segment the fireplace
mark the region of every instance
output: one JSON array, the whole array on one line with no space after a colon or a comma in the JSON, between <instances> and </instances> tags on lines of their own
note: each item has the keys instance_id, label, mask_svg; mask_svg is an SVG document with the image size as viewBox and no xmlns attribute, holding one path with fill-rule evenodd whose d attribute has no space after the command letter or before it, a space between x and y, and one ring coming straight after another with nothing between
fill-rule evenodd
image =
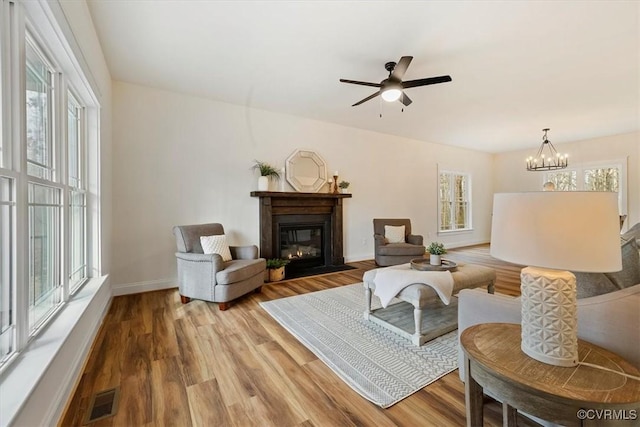
<instances>
[{"instance_id":1,"label":"fireplace","mask_svg":"<svg viewBox=\"0 0 640 427\"><path fill-rule=\"evenodd\" d=\"M343 252L342 209L342 200L352 196L348 194L318 193L251 192L252 197L260 197L260 253L263 258L278 258L287 259L291 262L286 269L286 277L290 278L345 269Z\"/></svg>"},{"instance_id":2,"label":"fireplace","mask_svg":"<svg viewBox=\"0 0 640 427\"><path fill-rule=\"evenodd\" d=\"M287 259L291 262L287 268L291 274L301 270L328 265L327 261L330 257L329 249L331 245L330 215L276 215L274 219L274 225L277 229L278 238L276 244L279 258Z\"/></svg>"}]
</instances>

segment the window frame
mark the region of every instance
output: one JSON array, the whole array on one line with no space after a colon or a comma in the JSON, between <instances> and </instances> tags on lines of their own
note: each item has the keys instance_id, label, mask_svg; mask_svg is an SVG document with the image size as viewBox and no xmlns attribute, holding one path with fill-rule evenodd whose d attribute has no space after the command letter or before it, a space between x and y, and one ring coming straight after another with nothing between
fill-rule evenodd
<instances>
[{"instance_id":1,"label":"window frame","mask_svg":"<svg viewBox=\"0 0 640 427\"><path fill-rule=\"evenodd\" d=\"M470 173L466 172L447 169L438 170L437 192L438 204L437 202L438 224L438 234L444 234L471 231L473 230L472 217L472 177ZM453 208L456 203L455 197L454 180L454 176L460 176L464 178L466 186L465 198L463 200L467 207L465 211L466 215L464 227L457 229L457 217ZM450 218L449 219L453 228L449 229L443 229L442 216L442 204L446 201L441 198L442 191L441 184L442 175L448 175L450 202L452 206Z\"/></svg>"}]
</instances>

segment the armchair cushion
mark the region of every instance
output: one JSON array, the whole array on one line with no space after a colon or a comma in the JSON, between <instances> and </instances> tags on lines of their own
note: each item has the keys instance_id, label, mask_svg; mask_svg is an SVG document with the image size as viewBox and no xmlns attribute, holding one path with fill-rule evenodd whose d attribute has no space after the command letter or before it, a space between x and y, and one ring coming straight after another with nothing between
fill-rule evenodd
<instances>
[{"instance_id":1,"label":"armchair cushion","mask_svg":"<svg viewBox=\"0 0 640 427\"><path fill-rule=\"evenodd\" d=\"M227 285L246 280L256 275L263 273L266 268L266 261L261 258L259 259L253 259L233 260L225 263L224 269L216 273L216 282L220 285Z\"/></svg>"},{"instance_id":2,"label":"armchair cushion","mask_svg":"<svg viewBox=\"0 0 640 427\"><path fill-rule=\"evenodd\" d=\"M424 246L420 246L414 245L407 243L389 243L391 244L384 245L378 248L378 255L393 256L397 256L412 255L417 257L425 255L425 250Z\"/></svg>"},{"instance_id":3,"label":"armchair cushion","mask_svg":"<svg viewBox=\"0 0 640 427\"><path fill-rule=\"evenodd\" d=\"M405 243L405 225L396 226L390 225L384 225L385 234L384 235L387 243L391 244L392 243Z\"/></svg>"},{"instance_id":4,"label":"armchair cushion","mask_svg":"<svg viewBox=\"0 0 640 427\"><path fill-rule=\"evenodd\" d=\"M231 256L232 254L232 259L258 259L259 252L258 247L254 245L248 246L230 246Z\"/></svg>"},{"instance_id":5,"label":"armchair cushion","mask_svg":"<svg viewBox=\"0 0 640 427\"><path fill-rule=\"evenodd\" d=\"M204 254L218 254L222 257L223 261L231 261L232 259L231 253L224 234L220 235L202 236L201 235L200 240L201 244Z\"/></svg>"}]
</instances>

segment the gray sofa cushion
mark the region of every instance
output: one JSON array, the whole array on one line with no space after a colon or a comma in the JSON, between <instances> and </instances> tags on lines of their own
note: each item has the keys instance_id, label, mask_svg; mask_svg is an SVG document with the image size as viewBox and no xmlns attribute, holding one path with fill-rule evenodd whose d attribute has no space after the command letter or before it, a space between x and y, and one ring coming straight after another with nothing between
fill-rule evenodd
<instances>
[{"instance_id":1,"label":"gray sofa cushion","mask_svg":"<svg viewBox=\"0 0 640 427\"><path fill-rule=\"evenodd\" d=\"M640 284L640 255L638 251L638 247L634 238L627 239L621 238L622 270L617 272L601 273L590 273L574 272L577 283L577 298L580 299L604 294Z\"/></svg>"},{"instance_id":2,"label":"gray sofa cushion","mask_svg":"<svg viewBox=\"0 0 640 427\"><path fill-rule=\"evenodd\" d=\"M580 299L604 294L618 290L618 289L604 273L594 273L574 272L577 284L577 298Z\"/></svg>"},{"instance_id":3,"label":"gray sofa cushion","mask_svg":"<svg viewBox=\"0 0 640 427\"><path fill-rule=\"evenodd\" d=\"M635 239L636 243L640 244L640 223L636 223L635 225L630 228L627 232L622 235L623 238L627 240L631 239Z\"/></svg>"},{"instance_id":4,"label":"gray sofa cushion","mask_svg":"<svg viewBox=\"0 0 640 427\"><path fill-rule=\"evenodd\" d=\"M633 238L626 240L622 239L623 243L621 248L622 252L622 270L618 272L604 273L618 289L626 288L640 283L640 255L638 251L638 247L635 239Z\"/></svg>"}]
</instances>

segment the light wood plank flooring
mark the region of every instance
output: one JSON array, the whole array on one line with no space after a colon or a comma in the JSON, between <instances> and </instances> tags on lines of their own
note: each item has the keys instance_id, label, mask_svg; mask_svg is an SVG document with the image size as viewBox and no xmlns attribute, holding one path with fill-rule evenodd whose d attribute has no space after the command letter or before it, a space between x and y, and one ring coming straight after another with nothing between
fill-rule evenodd
<instances>
[{"instance_id":1,"label":"light wood plank flooring","mask_svg":"<svg viewBox=\"0 0 640 427\"><path fill-rule=\"evenodd\" d=\"M78 385L61 421L62 426L82 425L92 394L120 385L119 410L115 416L94 422L92 426L362 426L460 426L465 424L464 386L454 371L390 408L381 409L362 398L339 379L334 373L259 307L258 302L361 282L363 273L375 267L373 261L352 263L356 270L266 284L259 294L254 293L240 299L225 312L219 311L216 304L198 301L182 305L176 289L115 297L98 334ZM496 292L519 295L519 267L489 257L487 244L450 251L446 257L455 261L471 262L490 266L497 270ZM485 410L485 426L501 426L500 406L489 401ZM520 425L530 425L526 420Z\"/></svg>"}]
</instances>

